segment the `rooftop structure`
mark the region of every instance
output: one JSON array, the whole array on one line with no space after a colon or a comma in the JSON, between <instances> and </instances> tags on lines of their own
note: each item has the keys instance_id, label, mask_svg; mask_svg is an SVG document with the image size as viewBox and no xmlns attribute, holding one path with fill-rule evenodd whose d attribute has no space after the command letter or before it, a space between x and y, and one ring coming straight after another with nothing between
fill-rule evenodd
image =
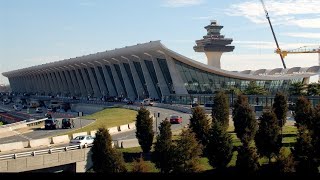
<instances>
[{"instance_id":1,"label":"rooftop structure","mask_svg":"<svg viewBox=\"0 0 320 180\"><path fill-rule=\"evenodd\" d=\"M207 35L203 36L203 39L199 40L196 41L197 46L194 46L194 50L197 52L203 52L206 54L208 61L208 65L211 66L218 68L221 68L221 64L220 61L221 57L224 52L231 52L234 50L234 46L227 46L232 43L233 39L229 38L225 38L224 35L221 35L220 32L223 27L224 26L218 25L216 21L211 21L211 24L205 27L207 31Z\"/></svg>"}]
</instances>

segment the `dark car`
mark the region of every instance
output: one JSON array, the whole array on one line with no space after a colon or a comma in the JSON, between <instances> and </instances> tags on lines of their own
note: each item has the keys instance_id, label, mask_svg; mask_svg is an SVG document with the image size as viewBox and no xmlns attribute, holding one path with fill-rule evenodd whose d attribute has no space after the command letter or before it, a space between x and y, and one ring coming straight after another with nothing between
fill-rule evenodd
<instances>
[{"instance_id":1,"label":"dark car","mask_svg":"<svg viewBox=\"0 0 320 180\"><path fill-rule=\"evenodd\" d=\"M46 130L51 129L57 129L58 127L58 123L57 125L58 121L53 119L52 119L49 119L45 120L45 128Z\"/></svg>"},{"instance_id":2,"label":"dark car","mask_svg":"<svg viewBox=\"0 0 320 180\"><path fill-rule=\"evenodd\" d=\"M63 119L62 120L62 127L63 129L72 128L72 125L70 119L65 119L67 118Z\"/></svg>"},{"instance_id":3,"label":"dark car","mask_svg":"<svg viewBox=\"0 0 320 180\"><path fill-rule=\"evenodd\" d=\"M127 103L127 105L133 105L135 103L131 100L130 99Z\"/></svg>"}]
</instances>

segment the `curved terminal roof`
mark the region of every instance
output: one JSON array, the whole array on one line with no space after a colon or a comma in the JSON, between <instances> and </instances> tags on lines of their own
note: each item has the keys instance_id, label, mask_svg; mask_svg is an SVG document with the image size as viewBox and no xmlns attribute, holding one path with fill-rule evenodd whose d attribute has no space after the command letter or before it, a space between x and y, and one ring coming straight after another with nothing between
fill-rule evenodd
<instances>
[{"instance_id":1,"label":"curved terminal roof","mask_svg":"<svg viewBox=\"0 0 320 180\"><path fill-rule=\"evenodd\" d=\"M160 41L150 41L149 43L139 44L133 46L129 46L122 48L111 50L74 58L67 59L21 69L3 73L2 74L8 78L17 76L21 76L25 74L36 73L42 70L47 69L55 69L72 65L78 66L84 63L90 64L103 63L109 60L116 59L121 61L130 60L148 55L156 58L158 57L169 56L177 60L194 67L201 69L205 71L223 76L240 79L249 80L282 80L298 78L304 78L319 74L320 72L320 66L316 66L304 68L298 67L287 69L278 68L269 70L265 69L255 70L248 70L240 72L229 71L209 66L184 56L173 51L164 46Z\"/></svg>"}]
</instances>

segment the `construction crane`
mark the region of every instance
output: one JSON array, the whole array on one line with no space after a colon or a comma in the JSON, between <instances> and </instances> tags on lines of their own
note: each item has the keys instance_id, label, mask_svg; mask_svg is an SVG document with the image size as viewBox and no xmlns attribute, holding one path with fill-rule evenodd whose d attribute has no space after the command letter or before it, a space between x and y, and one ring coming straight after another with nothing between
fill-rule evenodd
<instances>
[{"instance_id":1,"label":"construction crane","mask_svg":"<svg viewBox=\"0 0 320 180\"><path fill-rule=\"evenodd\" d=\"M319 67L320 65L320 45L319 47L313 46L315 47L311 46L304 46L296 49L288 50L284 50L276 49L275 53L282 55L283 59L284 58L289 54L293 54L308 53L318 53L319 55Z\"/></svg>"},{"instance_id":2,"label":"construction crane","mask_svg":"<svg viewBox=\"0 0 320 180\"><path fill-rule=\"evenodd\" d=\"M279 50L281 52L281 50L279 46L279 43L278 42L275 34L274 31L269 15L269 14L265 5L264 1L262 0L260 0L264 9L265 13L266 13L266 17L268 21L273 35L277 48L277 50ZM282 53L279 53L284 69L286 69L286 65L284 61L284 57L283 57Z\"/></svg>"}]
</instances>

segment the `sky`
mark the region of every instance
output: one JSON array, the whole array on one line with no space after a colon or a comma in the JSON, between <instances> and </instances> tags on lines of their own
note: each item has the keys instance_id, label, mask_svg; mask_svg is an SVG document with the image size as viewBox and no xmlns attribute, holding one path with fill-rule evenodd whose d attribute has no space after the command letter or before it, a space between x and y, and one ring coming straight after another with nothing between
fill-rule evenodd
<instances>
[{"instance_id":1,"label":"sky","mask_svg":"<svg viewBox=\"0 0 320 180\"><path fill-rule=\"evenodd\" d=\"M233 71L238 71L250 69L256 70L265 68L269 69L283 67L280 58L274 51L276 47L268 22L265 17L265 13L259 0L230 0L226 1L216 0L88 0L27 0L0 0L0 73L8 71L65 59L152 41L159 40L167 47L183 55L206 64L206 58L204 53L196 53L193 49L196 40L201 39L206 33L204 26L210 24L210 20L215 20L224 27L221 32L227 38L233 38L234 52L223 54L221 61L222 69ZM304 46L320 47L320 0L264 0L270 16L281 49L294 49ZM298 66L305 67L319 65L317 54L290 54L284 59L288 68ZM8 84L8 79L0 75L0 84Z\"/></svg>"}]
</instances>

